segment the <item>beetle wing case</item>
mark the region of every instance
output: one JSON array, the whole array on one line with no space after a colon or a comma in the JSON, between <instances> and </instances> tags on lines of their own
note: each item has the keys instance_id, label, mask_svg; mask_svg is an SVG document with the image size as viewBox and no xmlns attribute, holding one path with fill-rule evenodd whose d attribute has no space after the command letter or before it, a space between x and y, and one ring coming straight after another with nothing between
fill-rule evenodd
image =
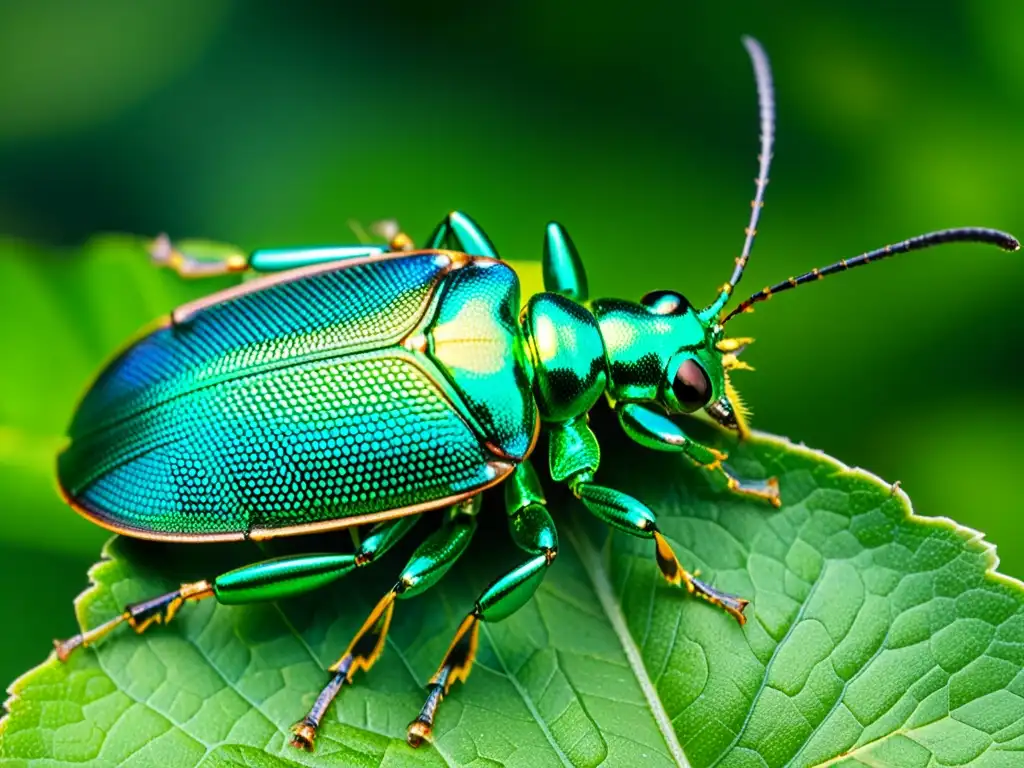
<instances>
[{"instance_id":1,"label":"beetle wing case","mask_svg":"<svg viewBox=\"0 0 1024 768\"><path fill-rule=\"evenodd\" d=\"M81 403L70 428L71 443L58 459L58 481L71 504L100 525L137 537L210 541L291 534L391 518L446 504L500 481L531 450L538 422L526 375L513 360L520 341L514 323L519 284L510 268L499 262L430 250L311 269L248 283L206 299L130 345L101 373ZM462 367L483 348L504 356L504 366L483 372ZM495 291L495 279L466 280L476 260L498 268L474 270L512 279L512 290ZM441 364L431 356L432 336L440 330L449 353ZM476 344L476 353L462 356L457 349Z\"/></svg>"}]
</instances>

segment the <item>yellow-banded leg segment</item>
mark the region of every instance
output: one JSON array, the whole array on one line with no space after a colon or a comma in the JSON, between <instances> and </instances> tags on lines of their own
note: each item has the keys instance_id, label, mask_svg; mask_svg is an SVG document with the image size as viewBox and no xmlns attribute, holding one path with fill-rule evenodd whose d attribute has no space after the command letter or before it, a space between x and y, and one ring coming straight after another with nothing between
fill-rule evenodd
<instances>
[{"instance_id":1,"label":"yellow-banded leg segment","mask_svg":"<svg viewBox=\"0 0 1024 768\"><path fill-rule=\"evenodd\" d=\"M182 605L187 601L197 601L214 595L213 585L208 581L203 580L198 582L183 584L179 589L160 596L126 606L123 613L99 626L63 641L54 640L54 647L59 661L66 661L72 652L80 647L88 647L94 645L120 625L125 622L140 634L155 623L167 623L172 620Z\"/></svg>"},{"instance_id":2,"label":"yellow-banded leg segment","mask_svg":"<svg viewBox=\"0 0 1024 768\"><path fill-rule=\"evenodd\" d=\"M687 591L721 608L736 619L742 625L746 620L743 612L750 601L722 591L698 579L696 573L691 573L682 567L670 544L658 528L654 513L645 505L627 494L591 482L588 473L582 473L570 481L570 489L594 515L611 526L637 537L654 539L656 561L666 581L675 586L684 586Z\"/></svg>"},{"instance_id":3,"label":"yellow-banded leg segment","mask_svg":"<svg viewBox=\"0 0 1024 768\"><path fill-rule=\"evenodd\" d=\"M409 598L420 594L438 582L467 548L475 528L475 516L479 509L479 495L455 505L444 525L425 540L415 551L401 573L395 585L377 604L337 661L328 669L333 675L305 717L293 726L292 746L308 750L312 749L323 718L330 705L345 685L350 683L358 671L368 671L382 653L393 613L396 598Z\"/></svg>"},{"instance_id":4,"label":"yellow-banded leg segment","mask_svg":"<svg viewBox=\"0 0 1024 768\"><path fill-rule=\"evenodd\" d=\"M580 499L590 512L608 524L631 535L655 540L657 563L666 580L673 585L684 586L688 591L723 609L742 624L746 621L742 613L749 601L716 589L697 578L682 567L668 542L658 529L654 513L648 507L629 495L592 482L600 461L600 451L596 438L583 418L575 418L553 427L549 444L549 463L553 480L566 483L575 496ZM646 408L639 412L627 407L619 410L620 420L629 437L646 446L656 432L654 426L681 445L684 440L692 444L678 429L673 433L658 421L648 422L646 416L659 416ZM660 420L674 427L674 423L659 415Z\"/></svg>"},{"instance_id":5,"label":"yellow-banded leg segment","mask_svg":"<svg viewBox=\"0 0 1024 768\"><path fill-rule=\"evenodd\" d=\"M208 242L185 243L180 246L173 244L167 234L160 234L149 245L150 258L153 264L171 269L182 277L191 279L246 272L249 268L249 257L239 249L231 245Z\"/></svg>"},{"instance_id":6,"label":"yellow-banded leg segment","mask_svg":"<svg viewBox=\"0 0 1024 768\"><path fill-rule=\"evenodd\" d=\"M516 612L533 596L557 554L557 531L547 510L539 482L528 461L519 465L505 486L506 505L511 536L516 545L531 556L525 561L490 584L479 597L472 610L461 623L440 665L428 684L428 694L419 714L407 729L407 742L415 748L431 737L437 710L453 684L467 679L476 657L480 623L500 621Z\"/></svg>"},{"instance_id":7,"label":"yellow-banded leg segment","mask_svg":"<svg viewBox=\"0 0 1024 768\"><path fill-rule=\"evenodd\" d=\"M177 590L127 606L122 614L95 628L83 632L67 640L54 642L57 657L64 662L75 649L94 645L124 622L140 634L154 624L170 622L184 603L214 596L220 604L233 605L286 598L319 588L344 576L356 568L370 563L406 534L417 521L416 515L382 524L376 528L354 554L319 553L288 556L263 561L233 570L213 579L184 584Z\"/></svg>"},{"instance_id":8,"label":"yellow-banded leg segment","mask_svg":"<svg viewBox=\"0 0 1024 768\"><path fill-rule=\"evenodd\" d=\"M644 446L655 450L682 453L694 462L709 471L718 473L723 477L730 492L768 502L777 508L781 506L778 481L774 477L759 481L742 480L734 475L723 463L727 459L727 455L715 449L694 441L673 421L666 416L637 403L625 403L616 408L621 427L631 439Z\"/></svg>"},{"instance_id":9,"label":"yellow-banded leg segment","mask_svg":"<svg viewBox=\"0 0 1024 768\"><path fill-rule=\"evenodd\" d=\"M734 475L723 462L727 458L724 454L720 454L721 458L716 462L710 465L705 465L705 469L721 474L725 480L727 489L734 494L767 502L778 509L782 504L777 477L771 477L764 480L743 480Z\"/></svg>"}]
</instances>

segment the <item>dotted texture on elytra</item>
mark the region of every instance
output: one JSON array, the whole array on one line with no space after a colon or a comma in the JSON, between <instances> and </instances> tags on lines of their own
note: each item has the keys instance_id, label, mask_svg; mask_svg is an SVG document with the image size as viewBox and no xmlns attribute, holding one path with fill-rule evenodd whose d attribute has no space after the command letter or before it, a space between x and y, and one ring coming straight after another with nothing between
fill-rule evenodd
<instances>
[{"instance_id":1,"label":"dotted texture on elytra","mask_svg":"<svg viewBox=\"0 0 1024 768\"><path fill-rule=\"evenodd\" d=\"M1016 768L1024 748L1024 594L1019 583L991 573L996 558L978 535L943 520L910 517L907 499L874 478L782 441L757 437L743 445L715 442L746 477L778 474L786 503L781 510L726 494L683 457L607 441L607 481L648 501L684 564L717 586L752 598L747 625L663 582L649 542L606 530L572 500L552 505L560 536L560 556L534 598L507 620L482 625L477 663L468 681L453 687L440 709L432 745L414 751L405 744L405 728L424 702L424 685L445 653L457 623L506 563L518 562L498 510L484 508L477 537L446 578L424 594L396 607L385 651L373 669L345 687L325 716L314 754L289 748L289 727L308 710L334 662L400 570L413 544L314 593L290 600L231 607L207 601L185 607L172 623L143 634L122 633L61 663L52 658L12 685L8 717L0 723L0 753L13 766L247 765L268 768L443 766L680 766L695 768ZM96 585L76 602L82 626L97 626L132 602L175 588L185 573L199 577L287 551L298 542L173 548L118 536L90 575ZM337 536L302 542L312 552L338 545ZM615 424L594 424L603 437Z\"/></svg>"},{"instance_id":2,"label":"dotted texture on elytra","mask_svg":"<svg viewBox=\"0 0 1024 768\"><path fill-rule=\"evenodd\" d=\"M439 389L436 373L428 376L408 352L391 345L421 322L438 282L439 267L434 256L416 256L343 269L277 285L209 307L180 329L163 328L137 342L101 375L72 426L73 441L60 460L60 480L72 497L94 516L118 527L160 533L194 534L227 533L321 522L430 502L484 485L495 476L486 463L493 458Z\"/></svg>"},{"instance_id":3,"label":"dotted texture on elytra","mask_svg":"<svg viewBox=\"0 0 1024 768\"><path fill-rule=\"evenodd\" d=\"M421 319L444 268L433 255L421 255L355 265L283 282L209 306L181 326L156 329L124 350L98 377L81 402L68 432L73 441L205 386L244 377L273 366L290 365L309 356L334 355L395 343Z\"/></svg>"},{"instance_id":4,"label":"dotted texture on elytra","mask_svg":"<svg viewBox=\"0 0 1024 768\"><path fill-rule=\"evenodd\" d=\"M169 533L215 533L297 525L378 512L442 498L480 486L493 477L478 439L418 367L402 358L372 357L309 364L265 373L209 387L142 414L130 423L102 433L106 439L89 441L90 462L105 469L78 498L90 510L120 526Z\"/></svg>"}]
</instances>

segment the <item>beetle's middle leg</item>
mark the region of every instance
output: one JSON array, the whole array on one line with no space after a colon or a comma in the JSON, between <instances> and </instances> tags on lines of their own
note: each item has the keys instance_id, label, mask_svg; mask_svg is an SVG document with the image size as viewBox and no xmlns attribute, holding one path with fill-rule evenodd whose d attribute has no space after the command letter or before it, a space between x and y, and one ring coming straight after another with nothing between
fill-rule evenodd
<instances>
[{"instance_id":1,"label":"beetle's middle leg","mask_svg":"<svg viewBox=\"0 0 1024 768\"><path fill-rule=\"evenodd\" d=\"M370 669L382 652L393 613L396 598L407 598L417 596L435 584L451 567L467 547L475 529L475 516L480 506L480 496L474 496L455 505L446 524L436 531L417 548L392 587L377 604L337 661L329 669L333 676L321 692L307 715L293 726L292 746L308 750L312 749L322 719L328 708L345 684L350 683L357 671Z\"/></svg>"},{"instance_id":2,"label":"beetle's middle leg","mask_svg":"<svg viewBox=\"0 0 1024 768\"><path fill-rule=\"evenodd\" d=\"M142 633L155 623L169 623L184 603L214 597L222 604L241 604L286 598L324 586L357 568L368 564L381 555L410 530L419 516L407 516L378 526L353 554L322 553L287 556L259 562L222 574L214 579L184 584L177 590L127 606L122 613L104 624L63 641L54 641L57 657L63 662L76 648L94 645L121 624L126 623L138 633Z\"/></svg>"},{"instance_id":3,"label":"beetle's middle leg","mask_svg":"<svg viewBox=\"0 0 1024 768\"><path fill-rule=\"evenodd\" d=\"M453 684L468 677L475 659L480 621L494 622L507 618L518 610L533 596L557 554L557 533L553 522L546 508L539 482L529 463L524 461L504 485L510 531L517 546L529 555L526 560L491 583L478 598L473 609L461 623L449 648L428 686L428 695L417 718L407 728L407 741L413 748L430 738L437 709Z\"/></svg>"}]
</instances>

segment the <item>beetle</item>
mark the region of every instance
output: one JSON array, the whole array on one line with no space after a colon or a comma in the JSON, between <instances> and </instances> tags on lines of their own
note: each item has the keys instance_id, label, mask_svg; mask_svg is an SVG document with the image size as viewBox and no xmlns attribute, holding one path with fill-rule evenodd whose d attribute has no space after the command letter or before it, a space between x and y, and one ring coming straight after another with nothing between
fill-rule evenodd
<instances>
[{"instance_id":1,"label":"beetle","mask_svg":"<svg viewBox=\"0 0 1024 768\"><path fill-rule=\"evenodd\" d=\"M438 707L454 683L466 680L473 665L480 623L502 620L529 601L558 553L558 536L530 458L540 430L547 432L549 477L566 485L591 513L622 532L652 540L656 562L665 579L744 621L745 599L721 591L686 571L659 530L655 514L639 500L596 482L601 453L587 414L604 395L628 437L651 449L677 452L723 478L729 491L781 505L778 482L741 480L725 465L726 455L689 437L672 416L702 411L743 438L748 431L741 402L728 377L748 339L726 337L729 320L776 294L879 259L944 243L970 241L1018 250L1017 239L997 230L970 227L932 232L817 269L757 292L724 314L752 251L768 176L774 137L774 102L768 58L756 40L744 38L757 83L761 126L759 168L746 237L732 274L708 306L699 309L676 291L654 291L638 301L589 298L586 272L565 227L552 221L545 230L542 265L544 289L521 306L519 280L481 228L466 213L451 212L420 248L394 226L383 244L232 252L213 262L199 260L162 237L153 242L153 259L185 276L254 271L265 275L179 308L121 352L97 377L77 408L57 467L60 487L69 504L92 521L125 536L186 543L269 538L372 525L353 551L293 555L255 563L126 607L120 615L54 646L61 661L77 648L92 645L123 623L140 632L171 619L185 602L211 598L228 605L284 598L315 589L373 563L412 529L425 510L448 509L443 525L424 540L330 670L328 682L306 716L293 727L293 745L311 750L327 707L357 672L369 670L382 652L396 601L417 596L439 580L471 542L483 490L504 482L509 529L524 559L484 590L459 626L427 689L426 700L406 735L413 747L430 738Z\"/></svg>"}]
</instances>

